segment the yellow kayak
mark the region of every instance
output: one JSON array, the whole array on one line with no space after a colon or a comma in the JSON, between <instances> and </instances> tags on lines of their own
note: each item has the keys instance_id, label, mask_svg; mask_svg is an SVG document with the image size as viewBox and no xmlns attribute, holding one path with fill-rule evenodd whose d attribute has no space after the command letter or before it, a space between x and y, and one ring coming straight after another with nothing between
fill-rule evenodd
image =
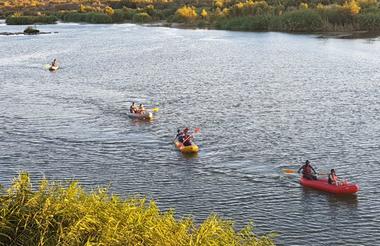
<instances>
[{"instance_id":1,"label":"yellow kayak","mask_svg":"<svg viewBox=\"0 0 380 246\"><path fill-rule=\"evenodd\" d=\"M153 118L153 114L150 112L145 111L144 113L127 113L128 116L133 119L146 120L152 120Z\"/></svg>"},{"instance_id":2,"label":"yellow kayak","mask_svg":"<svg viewBox=\"0 0 380 246\"><path fill-rule=\"evenodd\" d=\"M199 151L199 147L195 144L193 142L193 144L189 146L185 146L180 142L176 140L174 142L177 148L183 153L197 153Z\"/></svg>"}]
</instances>

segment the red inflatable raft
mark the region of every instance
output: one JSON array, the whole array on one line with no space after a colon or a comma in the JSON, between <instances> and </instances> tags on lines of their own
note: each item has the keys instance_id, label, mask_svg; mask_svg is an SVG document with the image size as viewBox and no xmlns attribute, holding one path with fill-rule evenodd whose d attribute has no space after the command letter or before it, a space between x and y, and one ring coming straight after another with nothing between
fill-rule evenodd
<instances>
[{"instance_id":1,"label":"red inflatable raft","mask_svg":"<svg viewBox=\"0 0 380 246\"><path fill-rule=\"evenodd\" d=\"M359 191L359 187L357 184L347 183L336 185L329 184L327 179L309 180L301 177L300 182L301 185L318 190L336 194L343 194L341 195L348 194L353 194Z\"/></svg>"}]
</instances>

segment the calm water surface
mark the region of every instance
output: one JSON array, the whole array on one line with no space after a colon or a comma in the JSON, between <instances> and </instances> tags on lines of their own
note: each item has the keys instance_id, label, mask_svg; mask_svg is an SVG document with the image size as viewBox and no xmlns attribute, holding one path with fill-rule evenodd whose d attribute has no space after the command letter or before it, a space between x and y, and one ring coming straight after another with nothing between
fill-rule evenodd
<instances>
[{"instance_id":1,"label":"calm water surface","mask_svg":"<svg viewBox=\"0 0 380 246\"><path fill-rule=\"evenodd\" d=\"M179 217L192 214L198 222L205 219L209 213L216 212L225 218L236 220L238 228L253 219L259 232L278 231L277 244L285 245L377 245L380 239L380 69L380 40L354 40L318 39L309 35L292 35L277 33L249 33L197 30L185 30L129 25L92 25L61 24L39 27L43 31L58 31L58 34L33 36L0 36L0 182L8 186L11 179L21 170L28 170L36 180L44 176L53 179L79 179L85 186L94 187L112 184L111 190L125 197L134 194L143 194L156 199L162 209L175 208ZM282 168L296 168L306 159L310 159L317 169L325 172L335 167L338 174L360 184L361 190L357 196L342 198L302 188L297 182L297 176L283 175ZM186 158L179 153L171 142L177 127L201 127L201 133L195 137L201 150L196 158ZM147 105L158 105L160 111L152 123L143 123L130 120L126 114L130 101L142 102ZM43 66L57 57L62 67L57 73L48 72ZM1 24L0 32L24 30L19 26L7 26Z\"/></svg>"}]
</instances>

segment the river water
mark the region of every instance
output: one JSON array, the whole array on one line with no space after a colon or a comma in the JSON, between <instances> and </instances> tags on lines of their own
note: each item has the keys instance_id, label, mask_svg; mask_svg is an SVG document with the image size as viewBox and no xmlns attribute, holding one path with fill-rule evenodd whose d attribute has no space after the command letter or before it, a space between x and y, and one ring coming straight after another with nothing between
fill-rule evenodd
<instances>
[{"instance_id":1,"label":"river water","mask_svg":"<svg viewBox=\"0 0 380 246\"><path fill-rule=\"evenodd\" d=\"M57 34L33 36L0 36L0 178L3 185L9 185L11 179L21 170L27 170L35 180L44 176L56 180L77 179L86 187L111 186L111 191L125 197L139 193L156 199L161 209L174 208L178 216L192 215L198 222L214 211L224 218L234 220L239 228L253 219L259 233L271 231L279 232L276 241L279 245L376 245L380 239L380 69L380 39L345 40L337 39L319 39L312 35L292 35L280 33L250 33L203 30L187 30L131 25L93 25L59 24L39 27L43 31L57 31ZM339 197L303 188L299 185L297 175L285 175L281 169L288 168L296 169L307 158L322 173L334 167L338 175L359 184L361 189L357 196ZM177 127L201 128L201 132L195 136L200 148L199 154L191 158L183 157L171 143ZM126 114L131 101L160 109L153 122L137 122L129 119ZM43 67L56 57L62 68L56 72L49 72ZM1 24L0 31L22 31L24 27Z\"/></svg>"}]
</instances>

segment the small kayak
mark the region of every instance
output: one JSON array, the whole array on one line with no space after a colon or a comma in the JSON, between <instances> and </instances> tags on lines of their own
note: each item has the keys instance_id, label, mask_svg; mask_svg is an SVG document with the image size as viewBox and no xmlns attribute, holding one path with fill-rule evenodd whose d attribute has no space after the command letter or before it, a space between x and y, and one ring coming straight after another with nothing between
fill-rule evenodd
<instances>
[{"instance_id":1,"label":"small kayak","mask_svg":"<svg viewBox=\"0 0 380 246\"><path fill-rule=\"evenodd\" d=\"M199 147L195 144L193 142L193 144L189 146L185 146L180 142L176 140L174 142L176 147L183 153L187 153L188 154L193 153L197 153L199 151Z\"/></svg>"},{"instance_id":2,"label":"small kayak","mask_svg":"<svg viewBox=\"0 0 380 246\"><path fill-rule=\"evenodd\" d=\"M145 120L149 120L153 119L153 115L152 112L149 112L147 111L143 113L127 113L128 117L132 118L133 119Z\"/></svg>"},{"instance_id":3,"label":"small kayak","mask_svg":"<svg viewBox=\"0 0 380 246\"><path fill-rule=\"evenodd\" d=\"M55 71L60 67L57 66L50 66L49 71Z\"/></svg>"},{"instance_id":4,"label":"small kayak","mask_svg":"<svg viewBox=\"0 0 380 246\"><path fill-rule=\"evenodd\" d=\"M356 184L349 183L345 183L337 185L333 185L328 183L328 179L309 180L302 177L301 177L299 183L303 186L311 188L318 190L336 194L343 194L341 195L353 194L359 191L359 186Z\"/></svg>"}]
</instances>

